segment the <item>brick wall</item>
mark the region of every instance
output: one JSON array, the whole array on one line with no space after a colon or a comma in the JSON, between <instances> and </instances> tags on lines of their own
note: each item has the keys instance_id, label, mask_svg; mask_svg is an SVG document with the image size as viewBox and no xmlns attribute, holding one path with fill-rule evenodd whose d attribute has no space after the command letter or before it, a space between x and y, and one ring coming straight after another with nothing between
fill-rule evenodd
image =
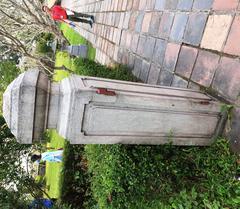
<instances>
[{"instance_id":1,"label":"brick wall","mask_svg":"<svg viewBox=\"0 0 240 209\"><path fill-rule=\"evenodd\" d=\"M96 23L93 29L86 25L80 24L77 30L97 48L96 60L102 64L121 63L128 65L136 76L140 78L146 83L188 88L199 89L200 86L212 89L217 92L220 96L237 104L240 90L240 64L239 60L240 52L240 7L239 0L97 0L61 0L64 6L80 12L91 13L95 15Z\"/></svg>"}]
</instances>

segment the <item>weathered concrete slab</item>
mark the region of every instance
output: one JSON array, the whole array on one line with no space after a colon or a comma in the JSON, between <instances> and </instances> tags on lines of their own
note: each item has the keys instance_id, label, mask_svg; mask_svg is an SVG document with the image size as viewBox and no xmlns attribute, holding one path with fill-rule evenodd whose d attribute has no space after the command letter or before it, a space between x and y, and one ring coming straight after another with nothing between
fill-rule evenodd
<instances>
[{"instance_id":1,"label":"weathered concrete slab","mask_svg":"<svg viewBox=\"0 0 240 209\"><path fill-rule=\"evenodd\" d=\"M31 143L40 140L44 131L48 128L56 128L59 134L68 140L73 144L113 144L117 143L128 144L164 144L172 142L175 145L192 145L203 146L210 145L214 140L217 135L221 134L219 127L223 120L221 108L222 104L211 97L197 91L177 88L170 88L151 85L90 77L85 77L73 75L63 80L59 83L50 84L46 76L38 70L32 70L26 72L18 77L9 87L4 95L4 116L13 133L20 143ZM142 62L140 70L140 75L146 83L149 75L150 63ZM186 83L178 77L174 77L173 84L179 87L183 87Z\"/></svg>"}]
</instances>

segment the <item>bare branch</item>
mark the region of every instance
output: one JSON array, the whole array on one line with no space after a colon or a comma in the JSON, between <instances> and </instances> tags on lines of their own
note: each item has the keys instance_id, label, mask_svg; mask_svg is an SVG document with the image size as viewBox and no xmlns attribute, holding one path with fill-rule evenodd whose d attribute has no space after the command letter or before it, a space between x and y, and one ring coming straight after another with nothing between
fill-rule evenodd
<instances>
[{"instance_id":1,"label":"bare branch","mask_svg":"<svg viewBox=\"0 0 240 209\"><path fill-rule=\"evenodd\" d=\"M38 0L0 0L0 46L6 46L9 50L20 53L24 56L28 58L29 64L34 65L39 65L47 75L52 76L54 67L54 62L51 58L47 57L43 57L37 54L33 53L32 48L32 44L37 37L39 37L39 34L46 32L54 34L57 39L61 41L66 41L61 32L52 19L49 14L42 11L42 3Z\"/></svg>"},{"instance_id":2,"label":"bare branch","mask_svg":"<svg viewBox=\"0 0 240 209\"><path fill-rule=\"evenodd\" d=\"M24 24L24 22L23 22L19 19L17 19L13 16L8 14L5 12L0 8L0 12L4 14L4 15L10 19L15 21L15 22L20 24Z\"/></svg>"}]
</instances>

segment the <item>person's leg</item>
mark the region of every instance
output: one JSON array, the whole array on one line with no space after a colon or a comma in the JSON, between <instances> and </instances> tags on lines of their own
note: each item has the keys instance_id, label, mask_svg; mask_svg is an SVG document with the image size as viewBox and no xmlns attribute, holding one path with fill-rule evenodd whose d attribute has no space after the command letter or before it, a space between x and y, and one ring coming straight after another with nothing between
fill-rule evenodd
<instances>
[{"instance_id":1,"label":"person's leg","mask_svg":"<svg viewBox=\"0 0 240 209\"><path fill-rule=\"evenodd\" d=\"M74 17L76 16L69 15L68 18L68 20L75 22L80 22L90 24L91 28L92 26L92 21L80 18Z\"/></svg>"},{"instance_id":2,"label":"person's leg","mask_svg":"<svg viewBox=\"0 0 240 209\"><path fill-rule=\"evenodd\" d=\"M93 16L94 15L90 15L86 14L73 11L71 12L73 12L75 17L79 17L92 18Z\"/></svg>"}]
</instances>

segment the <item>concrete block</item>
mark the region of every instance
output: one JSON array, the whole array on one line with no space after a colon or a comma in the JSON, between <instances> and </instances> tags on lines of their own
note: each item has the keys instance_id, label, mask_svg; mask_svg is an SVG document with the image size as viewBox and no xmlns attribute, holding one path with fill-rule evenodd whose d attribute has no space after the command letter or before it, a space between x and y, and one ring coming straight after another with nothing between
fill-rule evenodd
<instances>
[{"instance_id":1,"label":"concrete block","mask_svg":"<svg viewBox=\"0 0 240 209\"><path fill-rule=\"evenodd\" d=\"M128 53L128 61L127 65L130 70L133 70L134 66L135 58L133 54L132 53Z\"/></svg>"},{"instance_id":2,"label":"concrete block","mask_svg":"<svg viewBox=\"0 0 240 209\"><path fill-rule=\"evenodd\" d=\"M117 12L118 11L122 11L122 8L123 0L118 0ZM108 10L109 12L109 9Z\"/></svg>"},{"instance_id":3,"label":"concrete block","mask_svg":"<svg viewBox=\"0 0 240 209\"><path fill-rule=\"evenodd\" d=\"M147 0L146 9L147 10L153 11L155 6L156 0Z\"/></svg>"},{"instance_id":4,"label":"concrete block","mask_svg":"<svg viewBox=\"0 0 240 209\"><path fill-rule=\"evenodd\" d=\"M132 10L138 10L139 8L139 0L135 0L133 1Z\"/></svg>"},{"instance_id":5,"label":"concrete block","mask_svg":"<svg viewBox=\"0 0 240 209\"><path fill-rule=\"evenodd\" d=\"M156 43L153 55L153 61L156 63L161 66L163 63L164 58L167 45L167 41L161 39L157 39L156 42Z\"/></svg>"},{"instance_id":6,"label":"concrete block","mask_svg":"<svg viewBox=\"0 0 240 209\"><path fill-rule=\"evenodd\" d=\"M132 9L133 3L134 0L128 0L127 3L128 1L126 10L129 11Z\"/></svg>"},{"instance_id":7,"label":"concrete block","mask_svg":"<svg viewBox=\"0 0 240 209\"><path fill-rule=\"evenodd\" d=\"M158 34L160 23L162 13L160 12L154 12L153 11L152 16L148 32L149 32L149 34L154 36L158 36Z\"/></svg>"},{"instance_id":8,"label":"concrete block","mask_svg":"<svg viewBox=\"0 0 240 209\"><path fill-rule=\"evenodd\" d=\"M206 51L200 50L198 56L194 69L192 74L191 79L192 80L197 83L201 85L206 87L210 87L213 78L216 70L217 69L220 56L216 54Z\"/></svg>"},{"instance_id":9,"label":"concrete block","mask_svg":"<svg viewBox=\"0 0 240 209\"><path fill-rule=\"evenodd\" d=\"M180 51L179 56L176 67L176 73L186 78L190 78L190 76L192 72L196 59L196 58L198 54L198 49L188 46L182 46Z\"/></svg>"},{"instance_id":10,"label":"concrete block","mask_svg":"<svg viewBox=\"0 0 240 209\"><path fill-rule=\"evenodd\" d=\"M183 79L184 78L182 78L178 76L174 75L173 80L171 85L172 87L183 88L187 88L188 84L188 81Z\"/></svg>"},{"instance_id":11,"label":"concrete block","mask_svg":"<svg viewBox=\"0 0 240 209\"><path fill-rule=\"evenodd\" d=\"M160 23L159 30L159 37L162 38L167 39L169 36L171 29L172 24L174 19L174 13L172 12L163 12Z\"/></svg>"},{"instance_id":12,"label":"concrete block","mask_svg":"<svg viewBox=\"0 0 240 209\"><path fill-rule=\"evenodd\" d=\"M155 45L156 39L152 37L148 36L150 37L147 37L146 42L145 40L143 54L144 58L149 59L147 60L151 60L153 55Z\"/></svg>"},{"instance_id":13,"label":"concrete block","mask_svg":"<svg viewBox=\"0 0 240 209\"><path fill-rule=\"evenodd\" d=\"M155 10L163 11L165 8L165 4L166 0L156 0L155 4L155 8L154 6Z\"/></svg>"},{"instance_id":14,"label":"concrete block","mask_svg":"<svg viewBox=\"0 0 240 209\"><path fill-rule=\"evenodd\" d=\"M129 25L130 18L131 16L131 12L127 12L125 15L125 17L123 23L123 29L128 29Z\"/></svg>"},{"instance_id":15,"label":"concrete block","mask_svg":"<svg viewBox=\"0 0 240 209\"><path fill-rule=\"evenodd\" d=\"M126 11L127 10L128 0L123 0L122 7L122 11Z\"/></svg>"},{"instance_id":16,"label":"concrete block","mask_svg":"<svg viewBox=\"0 0 240 209\"><path fill-rule=\"evenodd\" d=\"M231 15L210 15L208 19L207 25L205 30L201 44L201 47L204 48L220 51L222 50L223 46L224 43L227 37L230 26L231 26L232 20L233 19Z\"/></svg>"},{"instance_id":17,"label":"concrete block","mask_svg":"<svg viewBox=\"0 0 240 209\"><path fill-rule=\"evenodd\" d=\"M129 29L131 30L135 30L136 23L138 15L138 12L131 12L131 16L129 22Z\"/></svg>"},{"instance_id":18,"label":"concrete block","mask_svg":"<svg viewBox=\"0 0 240 209\"><path fill-rule=\"evenodd\" d=\"M136 53L138 45L139 38L139 34L138 33L134 33L132 36L132 39L130 48L132 52Z\"/></svg>"},{"instance_id":19,"label":"concrete block","mask_svg":"<svg viewBox=\"0 0 240 209\"><path fill-rule=\"evenodd\" d=\"M176 64L181 45L179 44L172 43L168 43L167 46L164 59L163 66L163 67L169 71L173 72L175 69Z\"/></svg>"},{"instance_id":20,"label":"concrete block","mask_svg":"<svg viewBox=\"0 0 240 209\"><path fill-rule=\"evenodd\" d=\"M172 82L174 76L173 73L168 71L164 69L162 69L160 75L159 79L158 84L164 86L171 86Z\"/></svg>"},{"instance_id":21,"label":"concrete block","mask_svg":"<svg viewBox=\"0 0 240 209\"><path fill-rule=\"evenodd\" d=\"M119 26L120 19L121 13L115 13L115 15L114 26L117 27Z\"/></svg>"},{"instance_id":22,"label":"concrete block","mask_svg":"<svg viewBox=\"0 0 240 209\"><path fill-rule=\"evenodd\" d=\"M150 63L144 60L143 60L140 74L140 78L145 84L147 82L150 68Z\"/></svg>"},{"instance_id":23,"label":"concrete block","mask_svg":"<svg viewBox=\"0 0 240 209\"><path fill-rule=\"evenodd\" d=\"M156 85L158 81L160 72L160 67L159 67L156 65L152 63L150 69L147 83L151 84Z\"/></svg>"},{"instance_id":24,"label":"concrete block","mask_svg":"<svg viewBox=\"0 0 240 209\"><path fill-rule=\"evenodd\" d=\"M119 22L118 28L122 29L123 27L124 22L125 14L124 12L121 12Z\"/></svg>"},{"instance_id":25,"label":"concrete block","mask_svg":"<svg viewBox=\"0 0 240 209\"><path fill-rule=\"evenodd\" d=\"M240 64L239 60L231 58L226 57L222 57L220 63L220 64L216 72L213 83L213 88L217 91L225 98L233 102L237 100L239 96L240 90Z\"/></svg>"},{"instance_id":26,"label":"concrete block","mask_svg":"<svg viewBox=\"0 0 240 209\"><path fill-rule=\"evenodd\" d=\"M125 47L123 46L127 46L126 45L127 31L125 30L123 30L121 36L120 42L120 46Z\"/></svg>"},{"instance_id":27,"label":"concrete block","mask_svg":"<svg viewBox=\"0 0 240 209\"><path fill-rule=\"evenodd\" d=\"M175 10L177 8L178 0L166 0L165 3L165 9L168 10Z\"/></svg>"},{"instance_id":28,"label":"concrete block","mask_svg":"<svg viewBox=\"0 0 240 209\"><path fill-rule=\"evenodd\" d=\"M213 10L217 10L215 11L219 10L224 11L233 10L237 9L239 2L239 0L214 0L213 6Z\"/></svg>"},{"instance_id":29,"label":"concrete block","mask_svg":"<svg viewBox=\"0 0 240 209\"><path fill-rule=\"evenodd\" d=\"M200 45L202 39L203 33L206 23L208 15L205 13L193 13L189 15L189 17L185 32L184 37L184 43L187 43L195 46L199 46L199 43Z\"/></svg>"},{"instance_id":30,"label":"concrete block","mask_svg":"<svg viewBox=\"0 0 240 209\"><path fill-rule=\"evenodd\" d=\"M187 11L191 11L193 3L193 0L179 0L177 7L178 10Z\"/></svg>"},{"instance_id":31,"label":"concrete block","mask_svg":"<svg viewBox=\"0 0 240 209\"><path fill-rule=\"evenodd\" d=\"M134 68L132 72L134 76L136 76L138 79L140 77L140 73L142 68L142 64L143 60L141 58L137 57L135 57L135 59Z\"/></svg>"},{"instance_id":32,"label":"concrete block","mask_svg":"<svg viewBox=\"0 0 240 209\"><path fill-rule=\"evenodd\" d=\"M145 49L146 36L142 36L144 35L140 36L138 43L137 52L138 55L143 56Z\"/></svg>"},{"instance_id":33,"label":"concrete block","mask_svg":"<svg viewBox=\"0 0 240 209\"><path fill-rule=\"evenodd\" d=\"M148 33L149 29L152 16L152 12L149 12L145 13L142 25L142 30L140 30L144 33Z\"/></svg>"},{"instance_id":34,"label":"concrete block","mask_svg":"<svg viewBox=\"0 0 240 209\"><path fill-rule=\"evenodd\" d=\"M233 23L231 27L231 29L228 36L226 44L224 48L224 52L230 54L240 56L240 16L238 15L236 16L235 17Z\"/></svg>"},{"instance_id":35,"label":"concrete block","mask_svg":"<svg viewBox=\"0 0 240 209\"><path fill-rule=\"evenodd\" d=\"M127 31L126 41L126 45L125 45L128 50L131 46L132 37L133 33L129 31Z\"/></svg>"},{"instance_id":36,"label":"concrete block","mask_svg":"<svg viewBox=\"0 0 240 209\"><path fill-rule=\"evenodd\" d=\"M145 13L143 12L139 12L136 20L135 31L137 32L141 32L142 28L143 21Z\"/></svg>"},{"instance_id":37,"label":"concrete block","mask_svg":"<svg viewBox=\"0 0 240 209\"><path fill-rule=\"evenodd\" d=\"M185 31L186 23L187 25L188 15L185 13L177 13L175 16L171 31L170 35L170 39L177 42L182 42L182 39Z\"/></svg>"},{"instance_id":38,"label":"concrete block","mask_svg":"<svg viewBox=\"0 0 240 209\"><path fill-rule=\"evenodd\" d=\"M139 0L139 10L145 10L147 2L147 0Z\"/></svg>"},{"instance_id":39,"label":"concrete block","mask_svg":"<svg viewBox=\"0 0 240 209\"><path fill-rule=\"evenodd\" d=\"M212 6L213 2L213 0L195 0L193 5L193 9L196 10L210 10Z\"/></svg>"}]
</instances>

